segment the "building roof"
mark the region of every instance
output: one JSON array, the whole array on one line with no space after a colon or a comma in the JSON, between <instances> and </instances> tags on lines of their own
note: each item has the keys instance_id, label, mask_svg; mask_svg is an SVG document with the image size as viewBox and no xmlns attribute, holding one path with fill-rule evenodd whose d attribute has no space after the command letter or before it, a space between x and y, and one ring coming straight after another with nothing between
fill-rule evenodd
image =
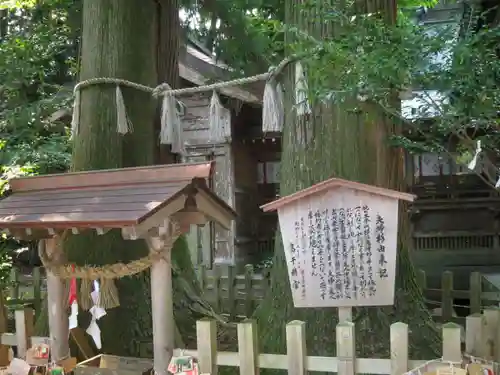
<instances>
[{"instance_id":1,"label":"building roof","mask_svg":"<svg viewBox=\"0 0 500 375\"><path fill-rule=\"evenodd\" d=\"M213 172L213 165L209 163L194 163L192 164L176 164L146 167L59 174L14 179L9 182L14 193L0 202L0 228L18 234L25 232L30 235L37 231L36 237L43 237L47 233L69 229L92 229L133 228L144 234L150 229L163 224L166 219L184 209L188 198L194 198L195 208L209 219L214 219L227 228L236 215L229 206L209 190L206 181Z\"/></svg>"},{"instance_id":2,"label":"building roof","mask_svg":"<svg viewBox=\"0 0 500 375\"><path fill-rule=\"evenodd\" d=\"M270 211L274 211L298 200L330 190L341 188L346 188L389 198L408 201L413 201L416 197L415 195L404 193L397 191L360 183L336 178L332 178L307 188L264 205L260 207L265 212Z\"/></svg>"},{"instance_id":3,"label":"building roof","mask_svg":"<svg viewBox=\"0 0 500 375\"><path fill-rule=\"evenodd\" d=\"M199 86L212 83L218 81L225 81L232 78L231 73L232 69L222 62L217 60L208 52L202 49L197 42L190 38L185 45L181 45L179 57L179 73L180 77ZM223 88L219 90L223 95L240 100L246 103L261 105L262 104L265 81L258 82L237 86Z\"/></svg>"}]
</instances>

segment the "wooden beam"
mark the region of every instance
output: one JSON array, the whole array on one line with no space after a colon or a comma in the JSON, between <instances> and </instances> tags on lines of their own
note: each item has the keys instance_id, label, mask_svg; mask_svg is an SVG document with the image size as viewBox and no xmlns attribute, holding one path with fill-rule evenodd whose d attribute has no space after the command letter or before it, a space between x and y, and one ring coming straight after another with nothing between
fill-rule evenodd
<instances>
[{"instance_id":1,"label":"wooden beam","mask_svg":"<svg viewBox=\"0 0 500 375\"><path fill-rule=\"evenodd\" d=\"M141 238L149 238L148 231L153 228L163 226L165 222L165 220L175 213L183 209L185 205L186 197L185 195L181 195L176 199L149 217L141 223L137 225L133 226L127 227L122 228L122 234L123 238L135 240Z\"/></svg>"},{"instance_id":2,"label":"wooden beam","mask_svg":"<svg viewBox=\"0 0 500 375\"><path fill-rule=\"evenodd\" d=\"M69 355L69 326L68 315L65 306L65 298L68 298L65 294L66 289L61 278L53 274L51 271L47 270L47 288L48 310L49 325L50 337L51 353L53 360L58 361ZM40 251L46 251L53 256L54 262L63 263L64 259L62 254L58 254L55 247L56 243L54 239L39 242Z\"/></svg>"},{"instance_id":3,"label":"wooden beam","mask_svg":"<svg viewBox=\"0 0 500 375\"><path fill-rule=\"evenodd\" d=\"M196 196L196 204L198 210L209 218L217 222L226 229L230 230L232 221L233 221L234 217L224 210L221 210L218 205L213 202L208 195L201 191L200 190Z\"/></svg>"},{"instance_id":4,"label":"wooden beam","mask_svg":"<svg viewBox=\"0 0 500 375\"><path fill-rule=\"evenodd\" d=\"M107 228L95 228L97 234L99 235L103 235L107 233L111 229Z\"/></svg>"},{"instance_id":5,"label":"wooden beam","mask_svg":"<svg viewBox=\"0 0 500 375\"><path fill-rule=\"evenodd\" d=\"M160 259L153 264L151 268L151 292L153 333L154 372L162 374L168 374L168 366L173 353L175 342L175 327L173 311L172 278L172 273L170 259L171 249L164 249L165 242L157 238L147 238L148 246L154 251L164 251L165 258Z\"/></svg>"},{"instance_id":6,"label":"wooden beam","mask_svg":"<svg viewBox=\"0 0 500 375\"><path fill-rule=\"evenodd\" d=\"M2 290L0 290L0 334L3 334L7 332L7 327L8 323L7 316L7 310L5 304L5 300L4 295ZM4 367L9 365L10 361L9 354L9 347L2 342L0 344L0 366Z\"/></svg>"},{"instance_id":7,"label":"wooden beam","mask_svg":"<svg viewBox=\"0 0 500 375\"><path fill-rule=\"evenodd\" d=\"M71 329L70 333L72 339L77 346L80 352L85 360L91 358L95 356L95 354L88 342L87 338L82 328L78 327Z\"/></svg>"}]
</instances>

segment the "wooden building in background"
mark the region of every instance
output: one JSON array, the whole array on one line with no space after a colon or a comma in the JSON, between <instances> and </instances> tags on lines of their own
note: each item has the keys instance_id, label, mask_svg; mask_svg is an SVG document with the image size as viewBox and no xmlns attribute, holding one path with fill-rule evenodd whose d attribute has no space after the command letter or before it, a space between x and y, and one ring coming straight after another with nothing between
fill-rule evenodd
<instances>
[{"instance_id":1,"label":"wooden building in background","mask_svg":"<svg viewBox=\"0 0 500 375\"><path fill-rule=\"evenodd\" d=\"M407 154L405 168L407 190L418 197L411 208L412 257L416 268L425 270L429 287L439 288L443 271L453 271L455 289L468 289L470 272L475 271L485 273L494 272L500 268L500 242L499 225L500 197L497 191L483 181L480 175L455 162L458 149L458 137L451 136L442 146L448 153L426 152L418 154ZM474 6L466 2L441 1L438 5L420 15L419 22L431 35L447 30L455 33L454 38L458 39L470 25L479 10ZM423 114L419 112L422 104L415 99L402 102L403 114L424 132L430 122L439 122L439 111L428 110ZM482 168L480 173L488 175L495 180L498 176L497 168ZM427 94L436 98L436 103L444 97L437 92L427 89ZM444 53L435 55L433 63L445 62ZM421 136L413 125L409 138ZM472 123L469 136L478 135ZM498 164L498 160L491 158L494 164Z\"/></svg>"},{"instance_id":2,"label":"wooden building in background","mask_svg":"<svg viewBox=\"0 0 500 375\"><path fill-rule=\"evenodd\" d=\"M203 227L193 226L188 237L194 263L210 267L213 263L220 264L243 265L247 263L255 263L266 256L272 255L275 233L277 226L277 217L275 213L265 215L258 207L277 198L278 192L281 145L279 136L272 138L264 137L261 127L262 97L265 82L259 82L252 85L222 89L218 93L224 108L221 121L224 136L212 134L209 127L209 115L212 92L179 97L185 107L185 112L182 118L183 136L186 152L182 160L189 162L215 160L215 172L211 182L213 190L239 213L230 230L224 230L214 223ZM187 54L191 59L196 58L196 70L206 79L228 80L230 76L226 66L217 62L203 51L188 47ZM196 84L204 84L201 79Z\"/></svg>"}]
</instances>

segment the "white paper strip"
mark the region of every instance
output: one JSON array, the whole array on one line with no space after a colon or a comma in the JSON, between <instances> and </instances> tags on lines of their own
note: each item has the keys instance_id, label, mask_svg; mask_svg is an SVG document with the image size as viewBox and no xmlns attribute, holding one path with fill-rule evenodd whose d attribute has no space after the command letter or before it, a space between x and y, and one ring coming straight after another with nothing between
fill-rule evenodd
<instances>
[{"instance_id":1,"label":"white paper strip","mask_svg":"<svg viewBox=\"0 0 500 375\"><path fill-rule=\"evenodd\" d=\"M91 294L91 297L94 303L94 305L89 311L92 317L90 324L86 331L93 339L97 348L101 349L102 345L101 340L101 332L97 322L100 318L106 315L106 310L102 308L97 306L97 304L99 293L99 285L98 281L94 281L94 290Z\"/></svg>"},{"instance_id":2,"label":"white paper strip","mask_svg":"<svg viewBox=\"0 0 500 375\"><path fill-rule=\"evenodd\" d=\"M78 303L75 301L74 301L71 306L71 313L69 317L69 328L70 330L74 328L78 327Z\"/></svg>"},{"instance_id":3,"label":"white paper strip","mask_svg":"<svg viewBox=\"0 0 500 375\"><path fill-rule=\"evenodd\" d=\"M482 151L481 145L481 141L477 139L476 150L474 157L468 165L468 168L471 170L475 170L478 165L479 158Z\"/></svg>"}]
</instances>

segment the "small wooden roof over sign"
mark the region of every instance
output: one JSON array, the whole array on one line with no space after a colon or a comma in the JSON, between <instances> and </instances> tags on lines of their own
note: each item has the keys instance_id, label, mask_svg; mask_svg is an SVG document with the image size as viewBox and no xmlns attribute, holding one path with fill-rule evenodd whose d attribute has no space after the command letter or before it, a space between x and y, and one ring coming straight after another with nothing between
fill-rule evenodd
<instances>
[{"instance_id":1,"label":"small wooden roof over sign","mask_svg":"<svg viewBox=\"0 0 500 375\"><path fill-rule=\"evenodd\" d=\"M81 230L95 229L99 235L116 228L122 229L122 235L129 240L151 235L155 229L161 231L170 217L179 222L184 229L191 224L203 224L209 220L215 220L228 229L236 214L233 209L220 199L208 188L207 181L213 173L213 163L191 163L71 173L19 178L10 181L12 192L10 196L0 201L0 228L16 237L23 238L48 238L59 232L70 229L75 235Z\"/></svg>"},{"instance_id":2,"label":"small wooden roof over sign","mask_svg":"<svg viewBox=\"0 0 500 375\"><path fill-rule=\"evenodd\" d=\"M298 200L324 192L328 190L332 190L340 188L344 188L361 191L370 194L382 196L395 199L413 202L416 197L415 195L404 193L397 191L360 183L336 178L331 178L307 188L264 205L260 207L264 212L277 210L280 208Z\"/></svg>"}]
</instances>

